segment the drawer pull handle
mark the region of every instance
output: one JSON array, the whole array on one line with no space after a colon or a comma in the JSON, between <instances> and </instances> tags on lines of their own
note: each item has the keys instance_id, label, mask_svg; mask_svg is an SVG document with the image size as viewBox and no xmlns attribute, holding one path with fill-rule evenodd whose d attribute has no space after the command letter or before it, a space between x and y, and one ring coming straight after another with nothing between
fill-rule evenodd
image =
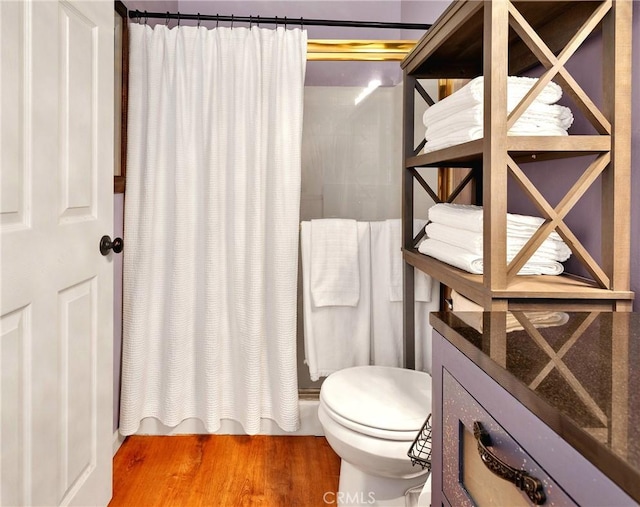
<instances>
[{"instance_id":1,"label":"drawer pull handle","mask_svg":"<svg viewBox=\"0 0 640 507\"><path fill-rule=\"evenodd\" d=\"M513 468L505 463L492 453L488 448L492 445L489 433L485 430L480 422L474 421L474 435L477 441L478 451L483 462L489 470L503 479L513 483L517 487L526 493L530 500L536 505L541 505L545 503L546 498L541 481L534 477L530 476L527 472Z\"/></svg>"}]
</instances>

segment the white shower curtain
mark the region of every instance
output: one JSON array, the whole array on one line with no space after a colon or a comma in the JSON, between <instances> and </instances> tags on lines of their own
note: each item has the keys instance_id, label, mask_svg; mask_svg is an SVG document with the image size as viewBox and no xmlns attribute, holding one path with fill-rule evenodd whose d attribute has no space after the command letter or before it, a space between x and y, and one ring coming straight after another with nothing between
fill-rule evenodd
<instances>
[{"instance_id":1,"label":"white shower curtain","mask_svg":"<svg viewBox=\"0 0 640 507\"><path fill-rule=\"evenodd\" d=\"M179 27L135 25L131 25L127 184L125 204L124 325L120 433L135 434L142 419L152 417L171 427L190 417L200 419L209 433L220 429L221 419L237 420L248 434L259 433L262 418L272 419L285 431L295 431L299 426L296 360L296 306L303 87L306 59L306 32L296 29Z\"/></svg>"}]
</instances>

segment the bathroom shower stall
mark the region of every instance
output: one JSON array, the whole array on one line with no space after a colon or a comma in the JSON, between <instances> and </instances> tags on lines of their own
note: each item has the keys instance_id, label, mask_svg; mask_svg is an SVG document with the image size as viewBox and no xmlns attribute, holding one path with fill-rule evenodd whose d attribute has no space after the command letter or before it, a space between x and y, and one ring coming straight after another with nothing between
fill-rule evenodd
<instances>
[{"instance_id":1,"label":"bathroom shower stall","mask_svg":"<svg viewBox=\"0 0 640 507\"><path fill-rule=\"evenodd\" d=\"M300 221L328 218L346 218L369 222L399 219L401 196L399 162L401 155L401 76L397 62L307 62L307 68L295 66L287 55L276 62L272 75L247 53L239 53L232 64L241 74L208 88L199 84L201 72L209 79L211 70L196 68L204 62L220 59L220 48L198 48L201 39L216 38L218 43L233 40L233 31L260 46L274 34L281 39L305 32L298 27L279 27L273 31L256 25L212 30L193 21L177 28L174 21L147 27L147 18L141 27L150 43L160 53L146 64L138 99L151 89L151 102L130 100L130 109L141 108L147 124L129 123L138 134L135 144L145 153L129 157L125 238L129 259L125 259L125 322L120 433L228 432L243 433L295 431L299 407L281 411L283 399L298 401L298 394L318 390L321 383L311 381L305 359L300 283L280 277L267 267L265 274L294 290L290 303L277 302L271 309L247 306L244 311L228 293L254 296L273 293L261 283L237 286L238 273L253 275L255 249L265 236L264 224L272 221L277 232L283 223L294 224L295 240L271 243L293 245L296 260ZM278 180L261 171L260 161L249 161L253 175L229 170L238 160L230 144L268 152L282 136L295 142L296 133L282 135L282 126L297 124L284 117L264 128L267 142L256 136L241 140L219 137L208 143L196 128L223 128L236 135L240 126L260 119L267 110L247 94L226 101L236 107L247 104L253 111L244 121L235 112L221 115L208 104L221 87L229 90L252 74L249 69L256 68L277 80L285 77L291 98L289 74L307 78L298 98L303 114L293 113L301 122L302 132L297 175ZM294 324L292 341L274 327L285 354L260 339L283 305L293 307L294 314L285 320ZM296 200L295 179L298 178L299 198L295 212L288 208L276 221L266 213L254 212L263 201L278 202L284 197ZM214 316L206 298L211 296L222 305L220 315L235 314L236 330ZM152 77L155 68L184 58L185 74L173 70L161 78ZM222 332L230 337L230 346L184 338ZM255 347L241 339L244 324L257 317ZM151 148L152 143L168 133L183 143L176 148ZM159 112L165 104L164 91L181 88L169 114ZM218 227L234 238L244 237L242 246L230 248L223 236L209 236ZM193 266L210 262L221 273L201 277ZM253 347L257 352L256 360L229 359L230 350L240 350L240 356ZM282 249L266 254L298 269L299 261L289 259ZM149 280L161 272L159 279L136 287L131 280L143 270ZM132 332L150 333L157 336L133 346ZM228 160L211 172L216 150L225 152ZM161 249L163 253L150 267L138 258L142 253L156 256ZM168 199L169 207L142 209L153 202ZM234 394L231 384L243 383L246 396ZM205 224L210 213L223 221L213 226ZM282 181L293 178L292 191L283 191ZM232 202L239 192L245 192L241 208ZM239 226L233 221L239 216L253 217ZM134 74L144 68L133 61L129 70ZM212 410L217 413L210 419L197 410ZM147 247L136 244L140 235L146 235ZM253 190L266 181L272 190ZM424 83L435 97L436 83ZM135 184L135 164L143 166ZM187 280L195 282L195 289L184 289ZM301 38L292 52L299 58ZM140 206L136 230L134 206ZM165 242L156 234L165 226ZM225 403L238 406L236 411L225 409ZM142 310L135 316L131 309L138 304ZM431 203L423 202L424 216ZM154 354L158 364L148 366ZM327 72L317 66L333 65ZM231 365L240 363L242 374ZM208 192L198 194L198 190L208 186ZM379 78L378 88L369 83ZM132 417L131 402L137 406ZM382 76L378 69L387 66Z\"/></svg>"},{"instance_id":2,"label":"bathroom shower stall","mask_svg":"<svg viewBox=\"0 0 640 507\"><path fill-rule=\"evenodd\" d=\"M399 219L401 215L401 173L399 166L402 150L402 85L399 74L395 81L375 89L362 99L358 100L370 84L381 78L378 65L360 62L359 85L341 86L339 79L320 85L304 85L304 115L302 141L302 167L300 219L306 221L327 218L353 219L359 222L382 222L392 219ZM320 386L323 380L311 381L305 356L302 281L300 277L298 287L298 330L297 341L298 381L300 389L307 394L313 394ZM434 203L421 192L415 192L416 204L425 217L429 206ZM424 86L432 96L437 97L437 81L424 81ZM425 336L417 338L416 350L422 351L428 349ZM335 62L307 62L320 68L330 65L335 66ZM341 62L341 66L354 66L357 62ZM416 117L422 117L422 111L418 111ZM425 106L417 100L419 108ZM396 330L401 335L402 328Z\"/></svg>"}]
</instances>

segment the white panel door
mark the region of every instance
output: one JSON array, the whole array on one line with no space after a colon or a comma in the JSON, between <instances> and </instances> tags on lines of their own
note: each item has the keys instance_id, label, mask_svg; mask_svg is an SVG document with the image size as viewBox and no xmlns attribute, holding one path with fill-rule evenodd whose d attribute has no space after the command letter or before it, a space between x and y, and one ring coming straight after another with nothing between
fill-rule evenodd
<instances>
[{"instance_id":1,"label":"white panel door","mask_svg":"<svg viewBox=\"0 0 640 507\"><path fill-rule=\"evenodd\" d=\"M112 302L113 253L103 258L97 248L102 235L112 233L113 113L113 1L0 1L0 259L1 264L0 337L0 505L106 505L111 497L112 385Z\"/></svg>"}]
</instances>

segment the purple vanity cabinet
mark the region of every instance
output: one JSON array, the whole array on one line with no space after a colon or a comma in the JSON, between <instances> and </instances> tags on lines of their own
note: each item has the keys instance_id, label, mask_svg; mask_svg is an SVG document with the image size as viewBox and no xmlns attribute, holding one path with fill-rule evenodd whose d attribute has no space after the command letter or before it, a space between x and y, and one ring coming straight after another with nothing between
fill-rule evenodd
<instances>
[{"instance_id":1,"label":"purple vanity cabinet","mask_svg":"<svg viewBox=\"0 0 640 507\"><path fill-rule=\"evenodd\" d=\"M603 348L606 341L602 323L585 322L582 313L567 325L566 331L573 341L567 345L560 328L549 333L548 348L540 344L541 332L534 342L551 357L535 358L529 349L529 359L519 357L527 337L506 333L503 325L500 337L480 333L450 315L432 313L433 337L433 405L432 506L467 506L572 505L614 507L638 505L636 494L638 489L637 440L628 425L638 415L632 403L627 404L625 432L629 443L624 449L612 450L624 454L622 462L610 448L612 441L619 440L620 423L612 419L620 406L605 403L597 385L585 385L583 374L572 363L579 360L567 352L582 339L584 348L592 342ZM583 331L595 325L598 337L576 337L575 330ZM523 366L526 373L520 378L508 370ZM575 413L576 398L588 408ZM603 382L611 388L611 374ZM575 348L576 355L587 353L583 349ZM562 402L571 405L563 414ZM485 329L489 328L490 319L485 318ZM627 382L635 377L626 375ZM554 387L562 392L553 393ZM629 393L633 386L623 391Z\"/></svg>"}]
</instances>

